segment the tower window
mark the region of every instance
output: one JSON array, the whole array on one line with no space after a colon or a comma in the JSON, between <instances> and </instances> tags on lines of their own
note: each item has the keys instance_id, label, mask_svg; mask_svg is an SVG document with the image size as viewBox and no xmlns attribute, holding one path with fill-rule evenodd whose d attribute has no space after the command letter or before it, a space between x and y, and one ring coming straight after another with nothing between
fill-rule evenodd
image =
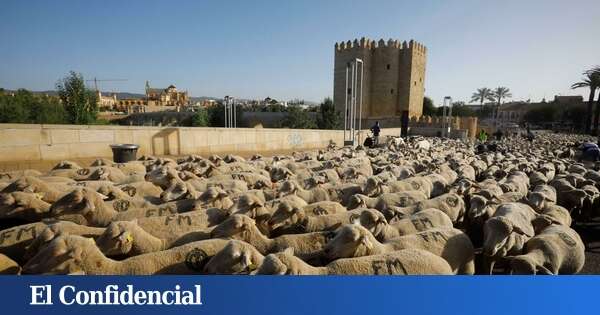
<instances>
[{"instance_id":1,"label":"tower window","mask_svg":"<svg viewBox=\"0 0 600 315\"><path fill-rule=\"evenodd\" d=\"M391 94L394 94L394 89L392 89L390 90Z\"/></svg>"},{"instance_id":2,"label":"tower window","mask_svg":"<svg viewBox=\"0 0 600 315\"><path fill-rule=\"evenodd\" d=\"M390 64L387 64L386 69L389 70L390 70L390 66L391 68Z\"/></svg>"},{"instance_id":3,"label":"tower window","mask_svg":"<svg viewBox=\"0 0 600 315\"><path fill-rule=\"evenodd\" d=\"M348 88L347 93L348 94L350 95L352 91L352 89L350 88Z\"/></svg>"},{"instance_id":4,"label":"tower window","mask_svg":"<svg viewBox=\"0 0 600 315\"><path fill-rule=\"evenodd\" d=\"M414 85L415 87L417 83L417 82L415 80Z\"/></svg>"}]
</instances>

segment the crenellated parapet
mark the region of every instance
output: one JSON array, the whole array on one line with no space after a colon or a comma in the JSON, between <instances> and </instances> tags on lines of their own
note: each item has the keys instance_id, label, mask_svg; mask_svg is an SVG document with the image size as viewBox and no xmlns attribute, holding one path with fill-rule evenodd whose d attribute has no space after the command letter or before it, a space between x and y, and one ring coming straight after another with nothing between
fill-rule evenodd
<instances>
[{"instance_id":1,"label":"crenellated parapet","mask_svg":"<svg viewBox=\"0 0 600 315\"><path fill-rule=\"evenodd\" d=\"M396 49L416 52L422 54L426 54L427 50L426 46L413 40L408 41L410 42L389 39L386 41L383 39L376 41L364 37L360 39L355 39L352 41L348 40L348 41L335 42L335 48L336 52L348 51L355 49L370 49L374 50L379 49Z\"/></svg>"}]
</instances>

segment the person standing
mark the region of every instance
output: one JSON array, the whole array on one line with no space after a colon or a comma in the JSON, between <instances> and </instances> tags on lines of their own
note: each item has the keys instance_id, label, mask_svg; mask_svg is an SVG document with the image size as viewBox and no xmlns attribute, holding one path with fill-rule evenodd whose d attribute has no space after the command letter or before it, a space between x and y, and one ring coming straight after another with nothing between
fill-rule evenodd
<instances>
[{"instance_id":1,"label":"person standing","mask_svg":"<svg viewBox=\"0 0 600 315\"><path fill-rule=\"evenodd\" d=\"M373 146L379 145L378 144L378 139L380 132L381 128L380 130L379 122L377 120L374 125L374 126L371 127L370 130L373 134Z\"/></svg>"}]
</instances>

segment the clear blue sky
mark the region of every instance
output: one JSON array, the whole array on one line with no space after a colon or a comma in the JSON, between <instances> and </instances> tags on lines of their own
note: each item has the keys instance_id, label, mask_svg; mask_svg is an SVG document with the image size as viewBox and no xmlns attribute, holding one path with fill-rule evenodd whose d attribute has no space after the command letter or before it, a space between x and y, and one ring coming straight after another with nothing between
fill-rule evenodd
<instances>
[{"instance_id":1,"label":"clear blue sky","mask_svg":"<svg viewBox=\"0 0 600 315\"><path fill-rule=\"evenodd\" d=\"M585 90L570 91L569 85L579 79L583 70L600 63L600 0L410 1L389 0L385 1L200 1L52 1L4 0L0 5L0 88L53 89L56 80L72 69L89 78L127 78L127 82L101 84L102 90L143 92L145 80L150 80L152 86L165 87L172 83L196 96L203 95L221 97L228 94L246 98L262 98L269 96L281 99L301 98L317 101L332 94L334 42L362 37L373 38L416 39L429 47L425 92L439 104L445 94L457 100L467 100L477 87L507 86L512 90L514 99L532 99L551 98L556 94L588 94Z\"/></svg>"}]
</instances>

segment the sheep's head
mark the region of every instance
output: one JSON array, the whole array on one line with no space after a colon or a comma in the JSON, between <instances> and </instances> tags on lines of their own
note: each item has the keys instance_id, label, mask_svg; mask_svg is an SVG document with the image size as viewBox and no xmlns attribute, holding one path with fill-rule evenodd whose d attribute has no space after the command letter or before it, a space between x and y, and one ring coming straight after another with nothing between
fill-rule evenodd
<instances>
[{"instance_id":1,"label":"sheep's head","mask_svg":"<svg viewBox=\"0 0 600 315\"><path fill-rule=\"evenodd\" d=\"M30 193L15 191L17 192L5 193L0 193L0 218L12 218L35 219L40 219L40 215L48 214L51 207L51 205L42 200L42 194Z\"/></svg>"},{"instance_id":2,"label":"sheep's head","mask_svg":"<svg viewBox=\"0 0 600 315\"><path fill-rule=\"evenodd\" d=\"M482 216L486 213L486 209L488 201L488 199L482 196L478 195L475 195L470 198L470 207L468 213L468 215L469 219L474 220L481 217Z\"/></svg>"},{"instance_id":3,"label":"sheep's head","mask_svg":"<svg viewBox=\"0 0 600 315\"><path fill-rule=\"evenodd\" d=\"M375 237L379 236L382 232L384 228L388 223L384 215L380 212L375 210L368 209L363 211L362 211L359 217L357 222L371 232Z\"/></svg>"},{"instance_id":4,"label":"sheep's head","mask_svg":"<svg viewBox=\"0 0 600 315\"><path fill-rule=\"evenodd\" d=\"M556 202L556 198L555 200L556 195L554 195L554 201L552 197L543 192L535 191L528 194L527 200L528 204L534 209L539 212L546 207L547 204L552 204Z\"/></svg>"},{"instance_id":5,"label":"sheep's head","mask_svg":"<svg viewBox=\"0 0 600 315\"><path fill-rule=\"evenodd\" d=\"M251 218L245 215L237 214L233 214L224 221L219 224L212 230L211 234L211 238L231 238L240 240L249 241L249 233L254 233L253 228L255 228L255 221Z\"/></svg>"},{"instance_id":6,"label":"sheep's head","mask_svg":"<svg viewBox=\"0 0 600 315\"><path fill-rule=\"evenodd\" d=\"M279 189L279 197L282 197L287 195L296 193L298 189L297 184L296 185L293 181L285 180L281 185Z\"/></svg>"},{"instance_id":7,"label":"sheep's head","mask_svg":"<svg viewBox=\"0 0 600 315\"><path fill-rule=\"evenodd\" d=\"M365 228L357 224L347 224L337 230L334 238L327 243L323 250L326 257L332 260L340 258L358 257L370 255L372 253L374 238L372 234Z\"/></svg>"},{"instance_id":8,"label":"sheep's head","mask_svg":"<svg viewBox=\"0 0 600 315\"><path fill-rule=\"evenodd\" d=\"M204 267L204 272L208 274L248 274L254 271L262 264L264 257L252 245L239 241L233 240L228 242L224 248L212 257Z\"/></svg>"},{"instance_id":9,"label":"sheep's head","mask_svg":"<svg viewBox=\"0 0 600 315\"><path fill-rule=\"evenodd\" d=\"M65 169L78 169L82 168L75 162L64 160L55 165L52 169L52 170Z\"/></svg>"},{"instance_id":10,"label":"sheep's head","mask_svg":"<svg viewBox=\"0 0 600 315\"><path fill-rule=\"evenodd\" d=\"M103 196L95 191L84 187L76 189L62 197L54 203L52 205L50 209L51 214L55 216L67 214L78 214L86 216L97 211L99 206L103 203Z\"/></svg>"},{"instance_id":11,"label":"sheep's head","mask_svg":"<svg viewBox=\"0 0 600 315\"><path fill-rule=\"evenodd\" d=\"M205 192L200 195L199 200L208 205L214 207L222 209L228 209L234 204L229 197L228 193L220 187L216 186L209 186Z\"/></svg>"},{"instance_id":12,"label":"sheep's head","mask_svg":"<svg viewBox=\"0 0 600 315\"><path fill-rule=\"evenodd\" d=\"M305 213L303 209L293 206L288 202L282 201L278 206L274 213L271 216L269 223L271 230L281 227L289 227L301 222L305 217Z\"/></svg>"},{"instance_id":13,"label":"sheep's head","mask_svg":"<svg viewBox=\"0 0 600 315\"><path fill-rule=\"evenodd\" d=\"M378 177L374 176L371 176L367 178L365 185L364 191L365 195L370 196L378 195L381 193L381 189L383 185L383 181Z\"/></svg>"},{"instance_id":14,"label":"sheep's head","mask_svg":"<svg viewBox=\"0 0 600 315\"><path fill-rule=\"evenodd\" d=\"M279 181L288 179L289 177L294 175L288 168L282 167L273 167L269 170L269 174L272 182L277 182Z\"/></svg>"},{"instance_id":15,"label":"sheep's head","mask_svg":"<svg viewBox=\"0 0 600 315\"><path fill-rule=\"evenodd\" d=\"M484 232L483 253L490 257L505 257L515 245L515 240L512 236L513 232L517 234L526 234L522 231L509 220L504 217L492 217L485 222L484 227Z\"/></svg>"},{"instance_id":16,"label":"sheep's head","mask_svg":"<svg viewBox=\"0 0 600 315\"><path fill-rule=\"evenodd\" d=\"M167 188L161 193L161 200L167 202L174 201L191 197L194 199L196 199L192 197L197 193L195 191L191 191L190 187L183 181L179 180L180 181L175 181Z\"/></svg>"},{"instance_id":17,"label":"sheep's head","mask_svg":"<svg viewBox=\"0 0 600 315\"><path fill-rule=\"evenodd\" d=\"M66 274L79 273L84 270L84 266L91 253L96 247L93 239L72 235L61 235L51 240L49 244L43 248L31 259L27 262L23 268L23 273L28 274Z\"/></svg>"},{"instance_id":18,"label":"sheep's head","mask_svg":"<svg viewBox=\"0 0 600 315\"><path fill-rule=\"evenodd\" d=\"M107 256L116 256L129 254L133 247L134 241L133 230L139 228L136 221L117 221L109 224L104 233L99 236L96 241L96 244L101 251Z\"/></svg>"},{"instance_id":19,"label":"sheep's head","mask_svg":"<svg viewBox=\"0 0 600 315\"><path fill-rule=\"evenodd\" d=\"M61 229L59 224L50 224L40 233L37 236L27 247L25 251L24 258L26 260L28 260L35 256L40 250L46 246L53 240L57 237L66 234Z\"/></svg>"},{"instance_id":20,"label":"sheep's head","mask_svg":"<svg viewBox=\"0 0 600 315\"><path fill-rule=\"evenodd\" d=\"M232 208L232 213L243 214L255 219L258 217L268 213L262 200L253 194L244 194L235 203Z\"/></svg>"},{"instance_id":21,"label":"sheep's head","mask_svg":"<svg viewBox=\"0 0 600 315\"><path fill-rule=\"evenodd\" d=\"M465 178L461 178L453 187L453 189L456 194L463 195L468 193L472 188L476 187L475 183L474 183L470 180Z\"/></svg>"},{"instance_id":22,"label":"sheep's head","mask_svg":"<svg viewBox=\"0 0 600 315\"><path fill-rule=\"evenodd\" d=\"M31 176L24 176L14 181L2 190L2 192L7 193L18 191L24 192L35 193L43 193L49 188L47 184L38 178Z\"/></svg>"},{"instance_id":23,"label":"sheep's head","mask_svg":"<svg viewBox=\"0 0 600 315\"><path fill-rule=\"evenodd\" d=\"M260 189L267 188L271 187L271 183L267 180L263 179L258 179L254 184L253 189Z\"/></svg>"},{"instance_id":24,"label":"sheep's head","mask_svg":"<svg viewBox=\"0 0 600 315\"><path fill-rule=\"evenodd\" d=\"M355 209L361 207L367 207L366 200L368 197L364 195L358 194L356 194L350 197L347 205L347 209L350 210Z\"/></svg>"},{"instance_id":25,"label":"sheep's head","mask_svg":"<svg viewBox=\"0 0 600 315\"><path fill-rule=\"evenodd\" d=\"M257 274L270 275L298 275L302 274L303 267L304 265L300 259L294 256L294 252L292 248L288 248L282 252L267 255L264 259L263 262L259 268Z\"/></svg>"},{"instance_id":26,"label":"sheep's head","mask_svg":"<svg viewBox=\"0 0 600 315\"><path fill-rule=\"evenodd\" d=\"M544 266L540 264L531 257L527 255L518 255L520 256L515 256L510 259L510 268L512 274L523 275L533 275L538 274L551 275L553 274L549 269Z\"/></svg>"},{"instance_id":27,"label":"sheep's head","mask_svg":"<svg viewBox=\"0 0 600 315\"><path fill-rule=\"evenodd\" d=\"M149 171L145 175L145 180L159 186L164 189L170 186L173 180L180 179L175 168L163 166L159 166Z\"/></svg>"}]
</instances>

